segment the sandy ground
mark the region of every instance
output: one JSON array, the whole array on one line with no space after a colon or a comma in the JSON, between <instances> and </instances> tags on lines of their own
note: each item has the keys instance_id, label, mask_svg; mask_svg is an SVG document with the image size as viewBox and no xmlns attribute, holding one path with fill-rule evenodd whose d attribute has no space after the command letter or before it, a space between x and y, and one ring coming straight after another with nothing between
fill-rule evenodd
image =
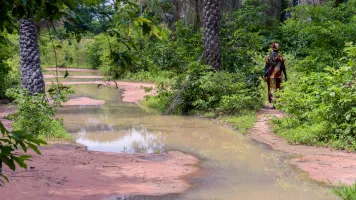
<instances>
[{"instance_id":1,"label":"sandy ground","mask_svg":"<svg viewBox=\"0 0 356 200\"><path fill-rule=\"evenodd\" d=\"M187 190L190 186L184 179L191 177L198 172L198 168L194 167L199 161L197 158L180 152L170 152L162 154L133 154L92 152L81 146L65 144L59 144L40 148L42 155L33 155L33 162L29 162L28 170L20 169L15 173L6 168L4 172L9 178L11 182L4 187L0 187L1 200L45 200L49 199L54 200L74 199L79 200L98 200L130 194L159 195L174 193L179 193Z\"/></svg>"},{"instance_id":2,"label":"sandy ground","mask_svg":"<svg viewBox=\"0 0 356 200\"><path fill-rule=\"evenodd\" d=\"M15 112L15 107L7 105L0 105L0 122L4 125L6 129L9 129L11 126L11 121L6 119L4 119L4 117Z\"/></svg>"},{"instance_id":3,"label":"sandy ground","mask_svg":"<svg viewBox=\"0 0 356 200\"><path fill-rule=\"evenodd\" d=\"M98 70L91 69L87 69L73 68L58 68L58 71L62 71L75 72L98 72ZM47 68L46 66L45 71L56 71L56 68L49 68L49 67Z\"/></svg>"},{"instance_id":4,"label":"sandy ground","mask_svg":"<svg viewBox=\"0 0 356 200\"><path fill-rule=\"evenodd\" d=\"M78 97L80 98L76 98L68 100L68 102L61 104L64 106L72 106L76 105L74 106L83 105L85 106L90 105L101 105L105 104L105 101L103 100L98 100L87 97Z\"/></svg>"},{"instance_id":5,"label":"sandy ground","mask_svg":"<svg viewBox=\"0 0 356 200\"><path fill-rule=\"evenodd\" d=\"M119 81L115 83L111 81L91 81L89 82L60 82L64 85L71 85L90 84L99 85L99 84L107 86L112 86L116 87L116 85L123 90L123 97L122 101L125 102L129 102L138 104L140 100L142 100L146 95L153 94L155 91L155 86L154 84L146 83L124 82ZM144 88L150 88L154 89L151 92L147 93L145 92ZM46 82L46 86L47 85L51 84L51 82Z\"/></svg>"},{"instance_id":6,"label":"sandy ground","mask_svg":"<svg viewBox=\"0 0 356 200\"><path fill-rule=\"evenodd\" d=\"M272 116L283 117L283 115L280 111L271 109L261 109L258 114L257 122L252 129L249 135L251 138L266 144L277 150L297 155L295 158L290 160L290 163L307 172L312 179L326 183L332 182L334 184L338 184L340 180L344 184L352 185L356 180L356 153L349 153L344 151L334 150L319 147L300 145L290 145L283 139L275 135L272 131L268 123Z\"/></svg>"},{"instance_id":7,"label":"sandy ground","mask_svg":"<svg viewBox=\"0 0 356 200\"><path fill-rule=\"evenodd\" d=\"M70 78L85 79L100 79L105 77L103 76L69 76L66 78ZM57 76L48 74L46 74L42 76L44 76L44 78L56 78ZM63 76L58 76L60 78L63 78Z\"/></svg>"}]
</instances>

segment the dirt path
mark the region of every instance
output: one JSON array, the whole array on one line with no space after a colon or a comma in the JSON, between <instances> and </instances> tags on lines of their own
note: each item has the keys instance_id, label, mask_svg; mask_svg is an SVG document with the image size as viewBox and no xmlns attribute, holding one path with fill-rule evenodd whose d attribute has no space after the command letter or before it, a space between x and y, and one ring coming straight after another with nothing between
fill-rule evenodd
<instances>
[{"instance_id":1,"label":"dirt path","mask_svg":"<svg viewBox=\"0 0 356 200\"><path fill-rule=\"evenodd\" d=\"M73 68L58 68L58 71L62 71L75 72L98 72L98 70L93 69L89 69ZM56 71L56 68L54 68L46 67L45 70L48 71Z\"/></svg>"},{"instance_id":2,"label":"dirt path","mask_svg":"<svg viewBox=\"0 0 356 200\"><path fill-rule=\"evenodd\" d=\"M103 76L95 76L93 75L89 76L91 75L83 76L85 75L81 76L77 76L76 75L72 76L68 76L67 78L71 78L84 79L101 79L105 77ZM42 76L44 76L44 78L55 78L58 76L48 74L46 74ZM57 77L59 78L63 78L63 76L59 76Z\"/></svg>"},{"instance_id":3,"label":"dirt path","mask_svg":"<svg viewBox=\"0 0 356 200\"><path fill-rule=\"evenodd\" d=\"M122 101L125 102L135 103L138 104L140 100L142 100L146 95L153 94L155 91L155 84L148 83L128 82L119 81L115 82L109 81L89 81L87 82L60 82L64 85L78 85L87 84L100 85L111 86L116 87L116 84L119 88L123 90L123 97ZM147 93L146 93L144 88L152 88L151 92ZM53 84L50 82L46 82L46 86L47 85Z\"/></svg>"},{"instance_id":4,"label":"dirt path","mask_svg":"<svg viewBox=\"0 0 356 200\"><path fill-rule=\"evenodd\" d=\"M4 187L0 187L1 200L45 200L49 199L54 200L62 200L66 199L71 200L98 200L132 194L149 195L160 195L174 193L179 193L186 190L191 186L182 178L187 178L198 172L198 168L194 167L198 162L198 158L179 152L170 152L162 154L133 154L92 152L81 146L66 144L58 144L40 148L42 155L33 155L33 162L30 162L27 170L20 169L15 173L6 168L4 172L9 178L11 182Z\"/></svg>"},{"instance_id":5,"label":"dirt path","mask_svg":"<svg viewBox=\"0 0 356 200\"><path fill-rule=\"evenodd\" d=\"M268 123L272 116L283 117L283 115L280 111L271 109L261 109L258 113L257 121L254 127L253 127L249 136L253 139L266 144L277 150L297 155L296 158L290 160L290 163L307 172L311 178L317 181L328 183L330 181L334 184L338 184L340 180L344 184L352 185L356 180L356 153L348 153L344 151L330 150L330 149L318 147L301 145L290 145L283 139L275 135L272 131Z\"/></svg>"}]
</instances>

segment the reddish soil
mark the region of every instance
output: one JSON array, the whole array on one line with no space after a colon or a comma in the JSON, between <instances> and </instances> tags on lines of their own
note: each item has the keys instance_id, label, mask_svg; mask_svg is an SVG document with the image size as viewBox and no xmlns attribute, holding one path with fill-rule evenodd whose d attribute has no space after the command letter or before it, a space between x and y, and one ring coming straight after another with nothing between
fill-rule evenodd
<instances>
[{"instance_id":1,"label":"reddish soil","mask_svg":"<svg viewBox=\"0 0 356 200\"><path fill-rule=\"evenodd\" d=\"M82 75L84 76L69 76L66 78L70 78L85 79L100 79L105 77L103 76L86 76ZM58 76L47 74L46 74L42 76L44 76L44 78L55 78ZM63 78L63 76L59 76L59 78Z\"/></svg>"},{"instance_id":2,"label":"reddish soil","mask_svg":"<svg viewBox=\"0 0 356 200\"><path fill-rule=\"evenodd\" d=\"M6 105L0 105L0 122L4 125L6 129L10 129L11 127L11 122L10 120L4 119L4 117L15 112L15 107L13 107Z\"/></svg>"},{"instance_id":3,"label":"reddish soil","mask_svg":"<svg viewBox=\"0 0 356 200\"><path fill-rule=\"evenodd\" d=\"M155 86L154 84L146 83L124 82L116 82L118 87L124 90L123 94L123 98L122 101L125 102L129 102L138 104L140 100L142 100L145 96L149 94L153 94L155 91ZM90 84L98 85L101 84L107 86L116 86L115 82L109 81L93 81L89 82L61 82L62 84L67 85L71 85ZM145 92L144 88L150 88L154 89L151 92L147 93ZM51 84L51 82L46 82L46 86L47 85Z\"/></svg>"},{"instance_id":4,"label":"reddish soil","mask_svg":"<svg viewBox=\"0 0 356 200\"><path fill-rule=\"evenodd\" d=\"M33 162L28 162L28 170L20 169L14 173L5 167L4 172L9 178L11 182L0 188L1 200L45 200L49 199L54 200L74 199L91 200L98 200L132 194L149 195L160 195L174 193L179 193L189 189L190 185L184 180L199 172L195 166L199 161L196 157L179 152L170 152L162 154L136 154L114 153L92 152L81 146L70 144L58 144L41 148L42 155L33 155Z\"/></svg>"},{"instance_id":5,"label":"reddish soil","mask_svg":"<svg viewBox=\"0 0 356 200\"><path fill-rule=\"evenodd\" d=\"M57 67L58 71L62 71L75 72L98 72L98 70L91 69L87 69L73 68L58 68ZM45 68L46 71L56 71L56 68Z\"/></svg>"},{"instance_id":6,"label":"reddish soil","mask_svg":"<svg viewBox=\"0 0 356 200\"><path fill-rule=\"evenodd\" d=\"M83 105L101 105L105 104L105 101L103 100L97 100L87 97L78 97L80 98L71 99L67 102L62 104L64 106Z\"/></svg>"},{"instance_id":7,"label":"reddish soil","mask_svg":"<svg viewBox=\"0 0 356 200\"><path fill-rule=\"evenodd\" d=\"M279 117L283 117L283 113L277 110L271 109L262 109L258 114L257 122L250 132L249 137L272 147L273 149L294 154L297 156L289 161L291 164L295 165L302 170L307 172L312 179L320 182L338 184L340 180L344 184L350 185L356 182L356 153L350 153L343 151L333 150L326 148L301 145L290 145L283 139L274 134L268 122L273 116Z\"/></svg>"}]
</instances>

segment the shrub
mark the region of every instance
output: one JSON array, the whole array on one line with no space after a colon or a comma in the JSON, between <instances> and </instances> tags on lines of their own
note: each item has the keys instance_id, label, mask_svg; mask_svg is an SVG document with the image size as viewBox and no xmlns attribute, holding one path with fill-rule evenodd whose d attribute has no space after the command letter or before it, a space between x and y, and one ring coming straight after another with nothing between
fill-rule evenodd
<instances>
[{"instance_id":1,"label":"shrub","mask_svg":"<svg viewBox=\"0 0 356 200\"><path fill-rule=\"evenodd\" d=\"M350 186L345 185L340 183L340 187L338 188L334 187L333 189L333 193L339 197L343 200L352 200L356 199L356 184L354 184Z\"/></svg>"},{"instance_id":2,"label":"shrub","mask_svg":"<svg viewBox=\"0 0 356 200\"><path fill-rule=\"evenodd\" d=\"M324 4L314 6L312 5L306 4L294 7L291 11L292 17L282 24L279 31L281 40L286 50L296 56L299 60L299 71L310 72L310 71L319 72L323 71L326 65L338 67L339 59L345 56L344 49L345 43L354 41L356 40L355 17L356 9L354 0L336 6L331 1Z\"/></svg>"},{"instance_id":3,"label":"shrub","mask_svg":"<svg viewBox=\"0 0 356 200\"><path fill-rule=\"evenodd\" d=\"M53 102L53 106L50 102L43 94L30 95L30 94L27 90L19 89L11 89L7 91L6 95L14 99L14 103L18 105L17 106L16 113L12 116L13 124L14 129L32 133L39 137L43 139L52 140L59 139L64 140L68 140L72 137L68 133L64 128L62 122L54 118L56 111L56 107L58 107L61 102L65 102L67 100L66 95L73 92L70 89L66 90L63 88L57 88L61 86L52 86L49 91Z\"/></svg>"},{"instance_id":4,"label":"shrub","mask_svg":"<svg viewBox=\"0 0 356 200\"><path fill-rule=\"evenodd\" d=\"M276 100L276 106L290 115L290 118L295 119L294 123L288 127L292 129L296 131L287 130L287 127L280 123L285 130L286 135L293 135L294 139L305 144L314 144L318 142L322 142L326 144L330 144L339 148L347 148L351 150L355 149L356 129L356 77L354 73L353 54L355 46L346 51L350 55L344 59L349 60L347 66L346 64L338 69L327 67L324 72L313 72L309 74L301 74L296 82L287 82L283 91L279 93L280 98ZM299 135L305 139L298 139Z\"/></svg>"},{"instance_id":5,"label":"shrub","mask_svg":"<svg viewBox=\"0 0 356 200\"><path fill-rule=\"evenodd\" d=\"M174 113L199 112L214 111L224 113L237 113L246 109L257 109L261 103L261 97L258 92L259 84L249 83L243 75L244 74L235 74L222 71L218 72L213 71L210 66L201 65L197 63L193 62L186 68L186 72L177 77L173 85L161 89L157 98L168 101L162 104L167 105L171 105L168 110Z\"/></svg>"}]
</instances>

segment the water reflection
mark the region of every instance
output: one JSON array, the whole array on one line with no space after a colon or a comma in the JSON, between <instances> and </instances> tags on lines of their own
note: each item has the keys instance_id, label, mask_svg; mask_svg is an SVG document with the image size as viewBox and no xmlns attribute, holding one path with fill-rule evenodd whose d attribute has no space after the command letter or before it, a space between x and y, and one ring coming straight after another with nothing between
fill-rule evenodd
<instances>
[{"instance_id":1,"label":"water reflection","mask_svg":"<svg viewBox=\"0 0 356 200\"><path fill-rule=\"evenodd\" d=\"M164 152L164 141L165 139L162 133L150 133L147 129L142 126L120 131L115 131L112 125L107 126L101 125L101 132L96 132L94 139L90 134L87 134L87 128L82 128L78 134L78 138L76 142L87 146L89 150L97 151L112 152L138 153L160 153ZM94 127L90 127L92 133L94 128L97 130L98 126ZM101 141L96 139L97 136L101 137ZM114 138L111 137L114 136Z\"/></svg>"}]
</instances>

